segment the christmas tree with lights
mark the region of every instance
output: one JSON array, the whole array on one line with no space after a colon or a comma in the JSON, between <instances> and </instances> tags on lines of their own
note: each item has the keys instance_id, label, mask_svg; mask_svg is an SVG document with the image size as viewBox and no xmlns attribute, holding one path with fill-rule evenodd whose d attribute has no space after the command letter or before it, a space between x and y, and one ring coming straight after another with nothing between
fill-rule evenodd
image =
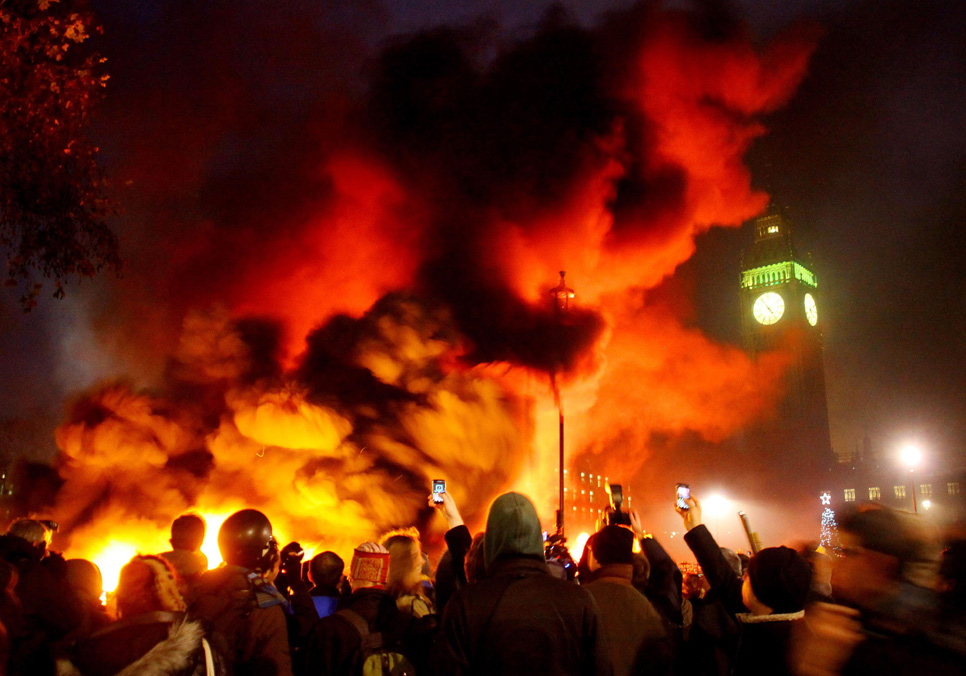
<instances>
[{"instance_id":1,"label":"christmas tree with lights","mask_svg":"<svg viewBox=\"0 0 966 676\"><path fill-rule=\"evenodd\" d=\"M820 543L825 552L829 555L837 556L841 555L841 544L839 540L834 511L830 506L830 502L831 496L827 493L823 493L821 497L822 503L825 507L821 519L821 528Z\"/></svg>"}]
</instances>

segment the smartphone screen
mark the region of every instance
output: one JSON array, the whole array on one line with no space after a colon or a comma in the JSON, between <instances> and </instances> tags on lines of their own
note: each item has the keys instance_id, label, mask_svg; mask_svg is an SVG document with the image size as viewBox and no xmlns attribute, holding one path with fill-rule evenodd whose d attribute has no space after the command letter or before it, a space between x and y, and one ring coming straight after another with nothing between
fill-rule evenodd
<instances>
[{"instance_id":1,"label":"smartphone screen","mask_svg":"<svg viewBox=\"0 0 966 676\"><path fill-rule=\"evenodd\" d=\"M445 480L432 480L432 489L433 501L437 503L442 503L443 501L441 494L446 491Z\"/></svg>"},{"instance_id":2,"label":"smartphone screen","mask_svg":"<svg viewBox=\"0 0 966 676\"><path fill-rule=\"evenodd\" d=\"M690 488L688 484L677 483L676 492L676 504L679 509L688 510L689 506L686 501L686 500L690 499Z\"/></svg>"}]
</instances>

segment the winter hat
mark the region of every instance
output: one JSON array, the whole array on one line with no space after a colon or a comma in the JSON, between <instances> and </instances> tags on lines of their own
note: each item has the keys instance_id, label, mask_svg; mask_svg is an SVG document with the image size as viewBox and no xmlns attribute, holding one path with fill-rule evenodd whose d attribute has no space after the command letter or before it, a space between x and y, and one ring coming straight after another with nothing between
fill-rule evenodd
<instances>
[{"instance_id":1,"label":"winter hat","mask_svg":"<svg viewBox=\"0 0 966 676\"><path fill-rule=\"evenodd\" d=\"M350 575L352 586L357 587L384 588L388 579L390 555L388 550L383 546L373 542L363 542L354 551L350 566Z\"/></svg>"},{"instance_id":2,"label":"winter hat","mask_svg":"<svg viewBox=\"0 0 966 676\"><path fill-rule=\"evenodd\" d=\"M774 613L791 613L800 611L804 608L805 600L810 588L811 578L811 569L806 561L792 549L782 546L763 549L750 560L747 571L755 597L762 603L771 608Z\"/></svg>"},{"instance_id":3,"label":"winter hat","mask_svg":"<svg viewBox=\"0 0 966 676\"><path fill-rule=\"evenodd\" d=\"M590 543L595 558L601 565L616 564L633 564L632 552L634 536L632 532L626 528L615 525L608 525L599 531Z\"/></svg>"}]
</instances>

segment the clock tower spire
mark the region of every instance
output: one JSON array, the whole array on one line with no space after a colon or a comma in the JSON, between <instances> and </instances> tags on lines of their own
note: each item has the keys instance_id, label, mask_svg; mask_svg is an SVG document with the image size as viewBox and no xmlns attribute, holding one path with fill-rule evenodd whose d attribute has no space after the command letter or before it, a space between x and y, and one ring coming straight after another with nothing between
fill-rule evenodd
<instances>
[{"instance_id":1,"label":"clock tower spire","mask_svg":"<svg viewBox=\"0 0 966 676\"><path fill-rule=\"evenodd\" d=\"M740 302L743 339L747 351L754 360L763 352L784 351L790 358L777 407L778 417L756 436L759 441L797 456L787 459L791 468L819 470L831 466L834 460L830 439L825 382L821 327L824 319L818 282L810 257L803 255L796 249L792 224L784 210L773 202L764 215L753 221L753 241L743 253L740 280Z\"/></svg>"}]
</instances>

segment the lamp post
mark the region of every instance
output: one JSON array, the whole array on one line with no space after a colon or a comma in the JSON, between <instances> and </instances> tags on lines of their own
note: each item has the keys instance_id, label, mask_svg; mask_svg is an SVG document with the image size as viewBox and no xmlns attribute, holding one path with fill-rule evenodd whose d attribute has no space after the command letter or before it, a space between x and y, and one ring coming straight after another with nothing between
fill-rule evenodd
<instances>
[{"instance_id":1,"label":"lamp post","mask_svg":"<svg viewBox=\"0 0 966 676\"><path fill-rule=\"evenodd\" d=\"M914 513L918 514L915 490L914 469L920 462L922 458L922 454L919 448L914 445L906 445L901 452L901 459L909 468L911 493Z\"/></svg>"},{"instance_id":2,"label":"lamp post","mask_svg":"<svg viewBox=\"0 0 966 676\"><path fill-rule=\"evenodd\" d=\"M564 451L564 415L556 375L555 364L550 376L558 409L559 467L558 473L559 485L558 506L556 525L558 535L562 537L564 533L565 493L564 474L565 470ZM568 287L565 282L565 271L560 271L560 280L558 285L549 291L554 304L554 313L560 323L569 309L569 302L575 295L574 290Z\"/></svg>"}]
</instances>

